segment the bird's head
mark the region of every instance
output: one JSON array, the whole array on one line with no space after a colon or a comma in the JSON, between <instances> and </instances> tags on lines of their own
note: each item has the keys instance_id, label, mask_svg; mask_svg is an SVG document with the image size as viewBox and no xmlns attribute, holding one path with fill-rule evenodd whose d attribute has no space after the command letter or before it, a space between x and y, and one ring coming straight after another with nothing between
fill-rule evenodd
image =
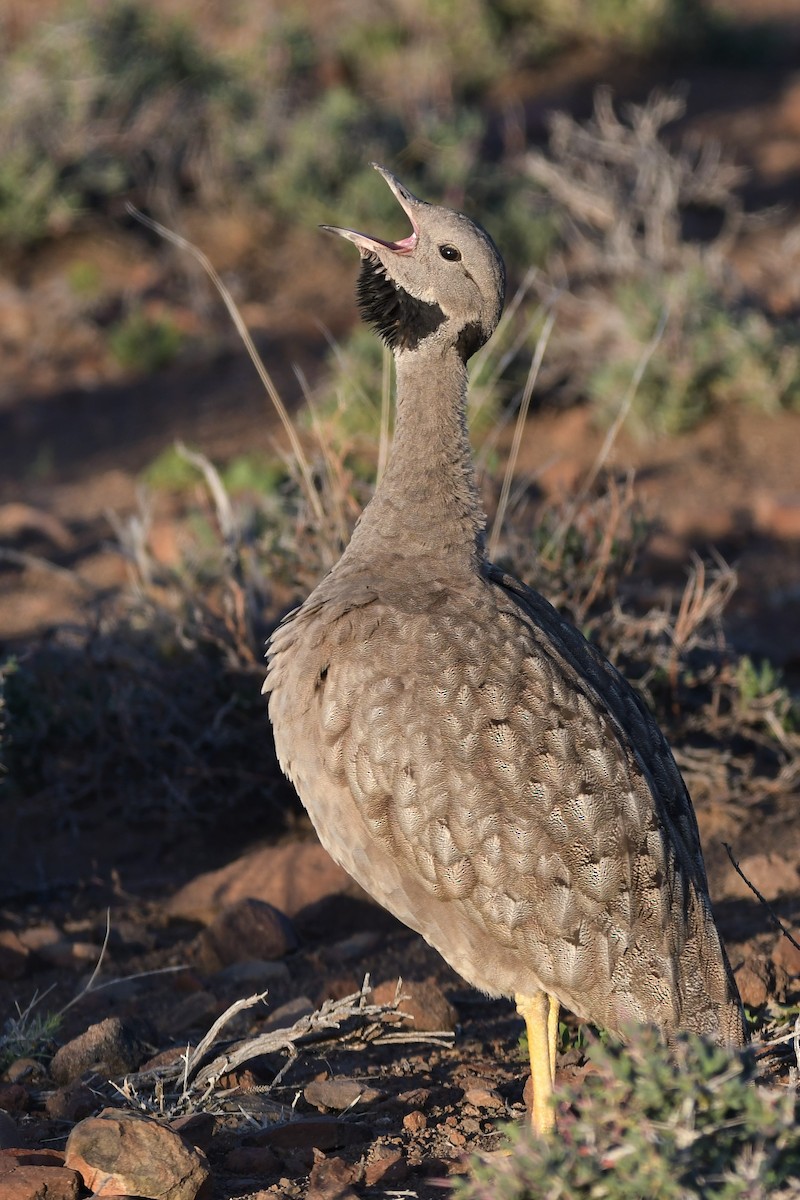
<instances>
[{"instance_id":1,"label":"bird's head","mask_svg":"<svg viewBox=\"0 0 800 1200\"><path fill-rule=\"evenodd\" d=\"M503 305L505 281L504 263L491 238L481 227L460 213L419 200L386 169L373 163L387 183L411 222L412 232L400 241L387 241L349 229L329 226L321 227L354 242L363 261L356 291L361 315L394 351L416 350L428 337L454 343L465 361L488 340L497 325Z\"/></svg>"}]
</instances>

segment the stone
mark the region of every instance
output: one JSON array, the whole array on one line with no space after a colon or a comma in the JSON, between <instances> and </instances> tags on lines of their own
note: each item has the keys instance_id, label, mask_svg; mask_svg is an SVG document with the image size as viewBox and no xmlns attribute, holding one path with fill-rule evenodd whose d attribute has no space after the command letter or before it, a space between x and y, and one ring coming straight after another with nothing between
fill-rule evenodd
<instances>
[{"instance_id":1,"label":"stone","mask_svg":"<svg viewBox=\"0 0 800 1200\"><path fill-rule=\"evenodd\" d=\"M800 948L794 945L788 938L781 934L778 938L772 956L773 963L784 971L791 979L800 976Z\"/></svg>"},{"instance_id":2,"label":"stone","mask_svg":"<svg viewBox=\"0 0 800 1200\"><path fill-rule=\"evenodd\" d=\"M401 1149L394 1147L384 1146L376 1149L370 1161L366 1163L364 1170L364 1181L367 1187L386 1186L403 1182L408 1174L408 1165Z\"/></svg>"},{"instance_id":3,"label":"stone","mask_svg":"<svg viewBox=\"0 0 800 1200\"><path fill-rule=\"evenodd\" d=\"M165 1033L172 1038L185 1035L190 1031L206 1031L220 1015L224 1007L213 992L205 990L198 992L191 992L170 1009L163 1022Z\"/></svg>"},{"instance_id":4,"label":"stone","mask_svg":"<svg viewBox=\"0 0 800 1200\"><path fill-rule=\"evenodd\" d=\"M400 1002L398 1013L398 1023L405 1027L421 1032L426 1031L454 1031L458 1020L458 1015L455 1009L446 998L436 983L432 980L414 981L403 979L400 994L403 998ZM372 1001L376 1004L387 1004L394 1001L397 989L397 981L386 981L373 990Z\"/></svg>"},{"instance_id":5,"label":"stone","mask_svg":"<svg viewBox=\"0 0 800 1200\"><path fill-rule=\"evenodd\" d=\"M762 964L751 960L743 964L741 968L736 972L736 980L742 1001L746 1005L752 1008L759 1008L767 1002L770 993L768 980Z\"/></svg>"},{"instance_id":6,"label":"stone","mask_svg":"<svg viewBox=\"0 0 800 1200\"><path fill-rule=\"evenodd\" d=\"M321 1007L327 1000L341 1000L360 991L362 981L353 975L337 976L326 977L315 993L315 1002L317 1007Z\"/></svg>"},{"instance_id":7,"label":"stone","mask_svg":"<svg viewBox=\"0 0 800 1200\"><path fill-rule=\"evenodd\" d=\"M245 898L259 899L266 902L292 918L302 909L328 896L343 893L360 896L365 895L317 842L290 842L253 851L218 870L203 874L188 883L167 901L165 907L169 915L209 924L225 907Z\"/></svg>"},{"instance_id":8,"label":"stone","mask_svg":"<svg viewBox=\"0 0 800 1200\"><path fill-rule=\"evenodd\" d=\"M268 1146L280 1151L297 1149L304 1150L316 1149L323 1150L337 1149L359 1143L369 1138L370 1132L368 1127L323 1116L297 1119L284 1124L271 1126L248 1139L254 1144L260 1146Z\"/></svg>"},{"instance_id":9,"label":"stone","mask_svg":"<svg viewBox=\"0 0 800 1200\"><path fill-rule=\"evenodd\" d=\"M346 938L338 941L329 947L328 953L331 957L343 962L355 959L361 960L372 952L381 942L380 934L374 930L363 930L352 934Z\"/></svg>"},{"instance_id":10,"label":"stone","mask_svg":"<svg viewBox=\"0 0 800 1200\"><path fill-rule=\"evenodd\" d=\"M286 964L280 961L269 961L262 959L247 959L242 961L232 963L216 973L210 982L215 991L257 992L267 990L273 986L289 985L291 977Z\"/></svg>"},{"instance_id":11,"label":"stone","mask_svg":"<svg viewBox=\"0 0 800 1200\"><path fill-rule=\"evenodd\" d=\"M62 968L76 970L83 970L94 967L100 960L102 953L102 948L98 944L68 939L64 940L49 947L42 951L41 955L50 965Z\"/></svg>"},{"instance_id":12,"label":"stone","mask_svg":"<svg viewBox=\"0 0 800 1200\"><path fill-rule=\"evenodd\" d=\"M306 1194L307 1200L351 1200L357 1200L356 1194L350 1186L360 1178L361 1172L357 1166L349 1163L339 1157L328 1157L315 1150L313 1163L309 1176L309 1186Z\"/></svg>"},{"instance_id":13,"label":"stone","mask_svg":"<svg viewBox=\"0 0 800 1200\"><path fill-rule=\"evenodd\" d=\"M4 1074L4 1079L11 1083L20 1083L29 1086L41 1085L47 1078L47 1071L41 1061L28 1057L22 1057L15 1060L9 1065Z\"/></svg>"},{"instance_id":14,"label":"stone","mask_svg":"<svg viewBox=\"0 0 800 1200\"><path fill-rule=\"evenodd\" d=\"M29 1150L17 1148L0 1150L0 1195L3 1200L77 1200L81 1193L80 1178L76 1172L64 1166L64 1155L57 1151L47 1150Z\"/></svg>"},{"instance_id":15,"label":"stone","mask_svg":"<svg viewBox=\"0 0 800 1200\"><path fill-rule=\"evenodd\" d=\"M775 853L757 853L741 859L739 863L742 872L750 882L766 899L771 901L783 895L795 895L800 889L800 874L797 863ZM734 870L731 865L725 894L754 900L754 895L743 879Z\"/></svg>"},{"instance_id":16,"label":"stone","mask_svg":"<svg viewBox=\"0 0 800 1200\"><path fill-rule=\"evenodd\" d=\"M231 964L244 960L261 959L270 960L279 959L297 947L297 939L289 919L274 906L266 902L248 897L226 907L195 939L191 952L194 963L207 973L213 973Z\"/></svg>"},{"instance_id":17,"label":"stone","mask_svg":"<svg viewBox=\"0 0 800 1200\"><path fill-rule=\"evenodd\" d=\"M298 996L275 1009L260 1025L261 1032L271 1032L276 1029L289 1028L302 1018L309 1015L315 1011L315 1006L307 996Z\"/></svg>"},{"instance_id":18,"label":"stone","mask_svg":"<svg viewBox=\"0 0 800 1200\"><path fill-rule=\"evenodd\" d=\"M205 1153L210 1147L217 1125L217 1118L213 1113L198 1111L177 1117L169 1122L169 1127L181 1136L188 1143L195 1146Z\"/></svg>"},{"instance_id":19,"label":"stone","mask_svg":"<svg viewBox=\"0 0 800 1200\"><path fill-rule=\"evenodd\" d=\"M18 1083L0 1084L0 1110L9 1113L17 1112L18 1113L27 1111L31 1106L31 1096L27 1087Z\"/></svg>"},{"instance_id":20,"label":"stone","mask_svg":"<svg viewBox=\"0 0 800 1200\"><path fill-rule=\"evenodd\" d=\"M67 1121L74 1124L94 1114L100 1103L100 1098L86 1085L77 1080L52 1092L46 1097L45 1106L48 1115L55 1119Z\"/></svg>"},{"instance_id":21,"label":"stone","mask_svg":"<svg viewBox=\"0 0 800 1200\"><path fill-rule=\"evenodd\" d=\"M396 1096L396 1101L400 1104L410 1109L413 1108L425 1109L429 1106L431 1099L431 1089L419 1087L404 1091L400 1093Z\"/></svg>"},{"instance_id":22,"label":"stone","mask_svg":"<svg viewBox=\"0 0 800 1200\"><path fill-rule=\"evenodd\" d=\"M15 980L24 976L28 968L29 950L14 931L6 929L0 931L0 979L7 980Z\"/></svg>"},{"instance_id":23,"label":"stone","mask_svg":"<svg viewBox=\"0 0 800 1200\"><path fill-rule=\"evenodd\" d=\"M795 540L800 538L800 494L780 496L764 492L756 493L753 504L755 523L760 531L777 539L788 539Z\"/></svg>"},{"instance_id":24,"label":"stone","mask_svg":"<svg viewBox=\"0 0 800 1200\"><path fill-rule=\"evenodd\" d=\"M135 1032L118 1017L110 1017L89 1027L85 1032L64 1045L56 1052L50 1065L50 1073L57 1084L65 1085L80 1077L90 1069L111 1076L120 1076L137 1069L145 1057L146 1049Z\"/></svg>"},{"instance_id":25,"label":"stone","mask_svg":"<svg viewBox=\"0 0 800 1200\"><path fill-rule=\"evenodd\" d=\"M404 1116L403 1121L403 1127L409 1132L413 1134L421 1132L427 1128L427 1119L424 1113L418 1110L413 1110Z\"/></svg>"},{"instance_id":26,"label":"stone","mask_svg":"<svg viewBox=\"0 0 800 1200\"><path fill-rule=\"evenodd\" d=\"M21 1139L20 1133L16 1123L6 1112L0 1112L0 1150L18 1146Z\"/></svg>"},{"instance_id":27,"label":"stone","mask_svg":"<svg viewBox=\"0 0 800 1200\"><path fill-rule=\"evenodd\" d=\"M243 1146L232 1150L225 1156L225 1169L236 1175L252 1176L259 1179L276 1173L279 1167L279 1160L275 1153L269 1147Z\"/></svg>"},{"instance_id":28,"label":"stone","mask_svg":"<svg viewBox=\"0 0 800 1200\"><path fill-rule=\"evenodd\" d=\"M324 1080L315 1080L308 1084L304 1090L304 1097L308 1103L321 1110L342 1111L356 1106L363 1107L381 1098L382 1093L355 1079L343 1077Z\"/></svg>"},{"instance_id":29,"label":"stone","mask_svg":"<svg viewBox=\"0 0 800 1200\"><path fill-rule=\"evenodd\" d=\"M505 1102L495 1089L481 1081L475 1081L466 1086L464 1094L465 1101L477 1109L494 1111L505 1109Z\"/></svg>"},{"instance_id":30,"label":"stone","mask_svg":"<svg viewBox=\"0 0 800 1200\"><path fill-rule=\"evenodd\" d=\"M38 955L47 947L64 940L64 934L55 924L49 922L39 925L31 926L19 932L19 939L29 951Z\"/></svg>"},{"instance_id":31,"label":"stone","mask_svg":"<svg viewBox=\"0 0 800 1200\"><path fill-rule=\"evenodd\" d=\"M137 1196L147 1200L196 1200L210 1195L210 1172L204 1155L196 1147L188 1145L178 1133L150 1117L122 1110L105 1109L98 1116L87 1119L74 1127L67 1142L66 1163L80 1174L86 1187L99 1197Z\"/></svg>"}]
</instances>

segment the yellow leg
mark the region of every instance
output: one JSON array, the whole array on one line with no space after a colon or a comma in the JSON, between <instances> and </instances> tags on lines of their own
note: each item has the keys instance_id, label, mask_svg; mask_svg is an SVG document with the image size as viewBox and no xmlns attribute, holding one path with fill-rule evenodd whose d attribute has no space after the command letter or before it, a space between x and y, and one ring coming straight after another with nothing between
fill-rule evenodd
<instances>
[{"instance_id":1,"label":"yellow leg","mask_svg":"<svg viewBox=\"0 0 800 1200\"><path fill-rule=\"evenodd\" d=\"M529 1048L533 1097L532 1126L535 1133L540 1136L547 1136L555 1130L555 1111L552 1097L555 1072L555 1058L559 1008L558 1001L542 990L532 996L516 995L515 999L518 1011L525 1021Z\"/></svg>"},{"instance_id":2,"label":"yellow leg","mask_svg":"<svg viewBox=\"0 0 800 1200\"><path fill-rule=\"evenodd\" d=\"M559 1001L553 996L548 994L549 1005L548 1016L548 1034L549 1056L552 1083L555 1084L557 1050L560 1008Z\"/></svg>"}]
</instances>

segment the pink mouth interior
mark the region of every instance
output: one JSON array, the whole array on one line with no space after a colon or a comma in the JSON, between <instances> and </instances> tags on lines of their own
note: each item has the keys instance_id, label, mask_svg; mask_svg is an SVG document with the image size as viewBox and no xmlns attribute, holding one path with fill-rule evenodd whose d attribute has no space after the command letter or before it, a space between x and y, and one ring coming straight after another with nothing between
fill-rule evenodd
<instances>
[{"instance_id":1,"label":"pink mouth interior","mask_svg":"<svg viewBox=\"0 0 800 1200\"><path fill-rule=\"evenodd\" d=\"M415 227L410 235L398 241L388 241L377 237L369 236L369 240L393 251L400 254L412 252L417 244L418 234Z\"/></svg>"}]
</instances>

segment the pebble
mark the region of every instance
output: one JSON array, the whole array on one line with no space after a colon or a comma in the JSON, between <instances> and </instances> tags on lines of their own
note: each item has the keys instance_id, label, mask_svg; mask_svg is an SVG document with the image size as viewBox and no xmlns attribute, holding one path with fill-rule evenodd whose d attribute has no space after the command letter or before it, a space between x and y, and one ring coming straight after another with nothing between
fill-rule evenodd
<instances>
[{"instance_id":1,"label":"pebble","mask_svg":"<svg viewBox=\"0 0 800 1200\"><path fill-rule=\"evenodd\" d=\"M0 1149L5 1149L18 1146L20 1139L20 1134L16 1122L5 1112L0 1112Z\"/></svg>"},{"instance_id":2,"label":"pebble","mask_svg":"<svg viewBox=\"0 0 800 1200\"><path fill-rule=\"evenodd\" d=\"M204 990L186 995L170 1009L163 1022L164 1032L171 1037L182 1036L191 1031L206 1031L220 1015L222 1006L217 996L211 991Z\"/></svg>"},{"instance_id":3,"label":"pebble","mask_svg":"<svg viewBox=\"0 0 800 1200\"><path fill-rule=\"evenodd\" d=\"M0 979L7 980L16 980L24 976L28 968L29 950L14 931L6 929L0 931Z\"/></svg>"},{"instance_id":4,"label":"pebble","mask_svg":"<svg viewBox=\"0 0 800 1200\"><path fill-rule=\"evenodd\" d=\"M738 864L746 877L767 900L773 900L783 895L795 895L800 889L800 874L797 863L775 853L759 853L743 857ZM753 893L742 878L737 874L731 865L729 872L729 881L726 887L726 894L754 900Z\"/></svg>"},{"instance_id":5,"label":"pebble","mask_svg":"<svg viewBox=\"0 0 800 1200\"><path fill-rule=\"evenodd\" d=\"M247 897L267 902L292 918L302 909L328 896L341 893L363 895L344 870L337 865L317 842L290 842L279 846L265 847L248 854L220 869L200 875L180 889L164 906L170 916L210 923L227 906Z\"/></svg>"},{"instance_id":6,"label":"pebble","mask_svg":"<svg viewBox=\"0 0 800 1200\"><path fill-rule=\"evenodd\" d=\"M66 936L58 927L51 923L45 923L38 926L33 926L21 931L18 936L26 949L48 965L69 969L84 969L87 965L97 963L101 953L101 947L97 944L73 939Z\"/></svg>"},{"instance_id":7,"label":"pebble","mask_svg":"<svg viewBox=\"0 0 800 1200\"><path fill-rule=\"evenodd\" d=\"M15 1112L19 1113L27 1111L31 1106L31 1096L28 1088L18 1083L0 1084L0 1110L9 1113Z\"/></svg>"},{"instance_id":8,"label":"pebble","mask_svg":"<svg viewBox=\"0 0 800 1200\"><path fill-rule=\"evenodd\" d=\"M277 1029L289 1028L302 1018L309 1015L315 1011L315 1006L307 996L298 996L275 1009L265 1021L260 1026L261 1032L270 1032Z\"/></svg>"},{"instance_id":9,"label":"pebble","mask_svg":"<svg viewBox=\"0 0 800 1200\"><path fill-rule=\"evenodd\" d=\"M169 1128L180 1135L186 1142L197 1147L203 1152L207 1152L209 1148L218 1124L216 1116L210 1112L198 1111L177 1117L169 1122Z\"/></svg>"},{"instance_id":10,"label":"pebble","mask_svg":"<svg viewBox=\"0 0 800 1200\"><path fill-rule=\"evenodd\" d=\"M146 1052L144 1045L132 1028L117 1017L110 1017L89 1027L85 1032L64 1045L55 1054L50 1065L50 1073L57 1084L65 1085L80 1077L87 1071L91 1069L110 1076L118 1076L136 1070L143 1060Z\"/></svg>"},{"instance_id":11,"label":"pebble","mask_svg":"<svg viewBox=\"0 0 800 1200\"><path fill-rule=\"evenodd\" d=\"M328 948L328 954L333 958L343 962L355 959L360 959L371 953L379 944L381 940L380 934L373 930L365 930L354 933L348 937L336 942Z\"/></svg>"},{"instance_id":12,"label":"pebble","mask_svg":"<svg viewBox=\"0 0 800 1200\"><path fill-rule=\"evenodd\" d=\"M800 977L800 949L781 933L778 938L772 956L772 961L778 967L783 969L790 978Z\"/></svg>"},{"instance_id":13,"label":"pebble","mask_svg":"<svg viewBox=\"0 0 800 1200\"><path fill-rule=\"evenodd\" d=\"M304 1097L308 1103L321 1110L329 1110L342 1111L356 1105L365 1106L381 1098L382 1093L352 1078L339 1077L325 1080L315 1080L308 1084L304 1090Z\"/></svg>"},{"instance_id":14,"label":"pebble","mask_svg":"<svg viewBox=\"0 0 800 1200\"><path fill-rule=\"evenodd\" d=\"M57 1120L64 1120L74 1124L94 1114L99 1106L99 1097L87 1086L77 1080L52 1092L46 1097L45 1106L48 1115Z\"/></svg>"},{"instance_id":15,"label":"pebble","mask_svg":"<svg viewBox=\"0 0 800 1200\"><path fill-rule=\"evenodd\" d=\"M419 1133L427 1128L427 1119L424 1113L418 1110L413 1110L404 1116L403 1121L403 1125L406 1130L411 1133Z\"/></svg>"},{"instance_id":16,"label":"pebble","mask_svg":"<svg viewBox=\"0 0 800 1200\"><path fill-rule=\"evenodd\" d=\"M243 1146L231 1150L225 1157L225 1169L234 1174L260 1178L271 1175L277 1171L279 1163L277 1156L269 1147L251 1146L247 1147Z\"/></svg>"},{"instance_id":17,"label":"pebble","mask_svg":"<svg viewBox=\"0 0 800 1200\"><path fill-rule=\"evenodd\" d=\"M0 1150L0 1194L4 1200L77 1200L81 1193L80 1178L76 1172L64 1166L64 1155L55 1150L29 1150L16 1148Z\"/></svg>"},{"instance_id":18,"label":"pebble","mask_svg":"<svg viewBox=\"0 0 800 1200\"><path fill-rule=\"evenodd\" d=\"M416 981L403 979L400 994L404 997L400 1002L399 1011L399 1022L403 1027L412 1028L416 1031L454 1031L458 1020L457 1012L444 995L436 983L432 980ZM393 1003L397 990L397 980L383 982L373 990L372 999L375 1004Z\"/></svg>"},{"instance_id":19,"label":"pebble","mask_svg":"<svg viewBox=\"0 0 800 1200\"><path fill-rule=\"evenodd\" d=\"M374 1154L371 1160L366 1163L364 1171L364 1181L367 1187L374 1187L379 1184L383 1186L404 1182L408 1174L408 1165L401 1149L394 1147L381 1147Z\"/></svg>"},{"instance_id":20,"label":"pebble","mask_svg":"<svg viewBox=\"0 0 800 1200\"><path fill-rule=\"evenodd\" d=\"M356 1165L348 1163L340 1157L328 1157L315 1150L315 1159L309 1175L309 1186L306 1195L308 1200L351 1200L358 1200L350 1185L359 1181L361 1173L360 1168Z\"/></svg>"},{"instance_id":21,"label":"pebble","mask_svg":"<svg viewBox=\"0 0 800 1200\"><path fill-rule=\"evenodd\" d=\"M205 1156L195 1147L188 1145L177 1132L151 1118L125 1110L105 1109L96 1117L89 1118L74 1127L67 1142L66 1163L80 1174L86 1187L98 1197L116 1197L127 1194L149 1200L192 1200L210 1194L210 1174Z\"/></svg>"},{"instance_id":22,"label":"pebble","mask_svg":"<svg viewBox=\"0 0 800 1200\"><path fill-rule=\"evenodd\" d=\"M286 964L280 961L269 961L262 959L247 959L239 962L232 963L216 973L210 981L210 986L216 990L251 990L255 992L267 990L272 986L285 985L290 982L290 973Z\"/></svg>"},{"instance_id":23,"label":"pebble","mask_svg":"<svg viewBox=\"0 0 800 1200\"><path fill-rule=\"evenodd\" d=\"M769 981L764 964L756 960L749 960L743 964L736 973L736 981L742 1001L746 1005L752 1008L758 1008L766 1003L770 993Z\"/></svg>"},{"instance_id":24,"label":"pebble","mask_svg":"<svg viewBox=\"0 0 800 1200\"><path fill-rule=\"evenodd\" d=\"M228 906L200 933L192 944L191 953L193 961L200 969L212 974L231 964L254 959L272 960L279 959L297 947L297 938L289 918L268 902L247 897Z\"/></svg>"},{"instance_id":25,"label":"pebble","mask_svg":"<svg viewBox=\"0 0 800 1200\"><path fill-rule=\"evenodd\" d=\"M487 1110L497 1110L505 1108L505 1102L498 1092L486 1084L477 1082L468 1086L464 1094L465 1101L478 1109Z\"/></svg>"},{"instance_id":26,"label":"pebble","mask_svg":"<svg viewBox=\"0 0 800 1200\"><path fill-rule=\"evenodd\" d=\"M272 1126L252 1136L251 1143L260 1146L267 1146L279 1150L299 1149L304 1150L315 1148L321 1150L337 1149L362 1142L370 1137L370 1131L366 1126L321 1116L294 1120L284 1124Z\"/></svg>"}]
</instances>

